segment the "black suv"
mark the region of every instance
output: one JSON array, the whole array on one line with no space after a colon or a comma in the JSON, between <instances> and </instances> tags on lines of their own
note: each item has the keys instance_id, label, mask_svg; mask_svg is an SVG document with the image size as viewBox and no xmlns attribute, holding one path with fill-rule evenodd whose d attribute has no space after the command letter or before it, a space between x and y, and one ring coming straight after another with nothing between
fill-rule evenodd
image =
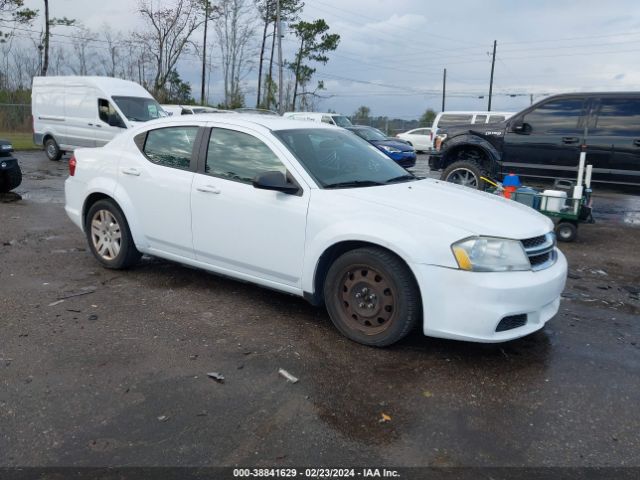
<instances>
[{"instance_id":1,"label":"black suv","mask_svg":"<svg viewBox=\"0 0 640 480\"><path fill-rule=\"evenodd\" d=\"M0 193L6 193L20 185L22 180L22 175L20 167L17 160L11 154L13 150L11 143L4 140L0 140Z\"/></svg>"},{"instance_id":2,"label":"black suv","mask_svg":"<svg viewBox=\"0 0 640 480\"><path fill-rule=\"evenodd\" d=\"M527 177L576 179L580 151L584 147L587 153L587 163L593 165L593 181L623 184L640 185L640 93L582 93L558 95L543 100L515 115L506 121L496 124L455 126L439 130L436 148L429 160L431 170L443 170L441 179L477 188L487 186L479 177L486 175L500 180L504 174L515 173Z\"/></svg>"}]
</instances>

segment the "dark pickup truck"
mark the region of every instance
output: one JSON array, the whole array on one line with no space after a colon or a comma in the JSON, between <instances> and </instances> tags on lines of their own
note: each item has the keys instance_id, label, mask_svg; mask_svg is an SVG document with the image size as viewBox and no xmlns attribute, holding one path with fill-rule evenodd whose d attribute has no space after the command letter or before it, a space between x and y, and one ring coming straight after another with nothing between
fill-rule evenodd
<instances>
[{"instance_id":1,"label":"dark pickup truck","mask_svg":"<svg viewBox=\"0 0 640 480\"><path fill-rule=\"evenodd\" d=\"M13 148L10 142L4 140L0 140L0 193L6 193L20 185L22 181L22 174L17 159L12 156Z\"/></svg>"},{"instance_id":2,"label":"dark pickup truck","mask_svg":"<svg viewBox=\"0 0 640 480\"><path fill-rule=\"evenodd\" d=\"M442 170L441 179L477 188L488 186L479 178L486 175L499 180L508 173L515 173L521 176L554 179L576 179L580 150L585 147L587 154L587 163L593 165L593 182L640 185L640 92L603 92L566 94L549 97L520 112L504 122L494 124L453 126L439 130L434 152L430 155L429 163L432 170Z\"/></svg>"}]
</instances>

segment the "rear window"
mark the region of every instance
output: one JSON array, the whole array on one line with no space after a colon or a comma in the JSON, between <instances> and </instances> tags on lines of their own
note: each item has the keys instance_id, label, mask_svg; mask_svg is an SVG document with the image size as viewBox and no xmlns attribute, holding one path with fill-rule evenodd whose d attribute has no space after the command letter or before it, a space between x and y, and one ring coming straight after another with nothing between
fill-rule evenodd
<instances>
[{"instance_id":1,"label":"rear window","mask_svg":"<svg viewBox=\"0 0 640 480\"><path fill-rule=\"evenodd\" d=\"M506 116L502 115L490 115L488 123L497 123L502 122L506 120Z\"/></svg>"},{"instance_id":2,"label":"rear window","mask_svg":"<svg viewBox=\"0 0 640 480\"><path fill-rule=\"evenodd\" d=\"M472 122L473 116L472 114L443 114L440 118L437 125L438 127L442 127L463 124L469 124Z\"/></svg>"},{"instance_id":3,"label":"rear window","mask_svg":"<svg viewBox=\"0 0 640 480\"><path fill-rule=\"evenodd\" d=\"M476 115L474 123L478 124L479 123L486 123L487 117L487 115Z\"/></svg>"}]
</instances>

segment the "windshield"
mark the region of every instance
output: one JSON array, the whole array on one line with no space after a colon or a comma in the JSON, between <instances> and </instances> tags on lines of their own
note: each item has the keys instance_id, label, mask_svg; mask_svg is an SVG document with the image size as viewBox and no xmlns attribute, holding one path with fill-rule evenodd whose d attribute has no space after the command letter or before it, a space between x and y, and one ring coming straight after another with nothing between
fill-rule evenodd
<instances>
[{"instance_id":1,"label":"windshield","mask_svg":"<svg viewBox=\"0 0 640 480\"><path fill-rule=\"evenodd\" d=\"M340 115L333 115L332 118L336 125L342 127L350 127L353 125L352 124L348 118L344 116Z\"/></svg>"},{"instance_id":2,"label":"windshield","mask_svg":"<svg viewBox=\"0 0 640 480\"><path fill-rule=\"evenodd\" d=\"M307 171L322 188L343 188L378 185L401 181L417 179L372 145L355 135L343 130L317 128L274 131L273 133L279 138L296 157Z\"/></svg>"},{"instance_id":3,"label":"windshield","mask_svg":"<svg viewBox=\"0 0 640 480\"><path fill-rule=\"evenodd\" d=\"M355 133L362 138L368 141L376 141L387 140L387 137L381 132L375 129L363 128L358 129L352 129L351 131Z\"/></svg>"},{"instance_id":4,"label":"windshield","mask_svg":"<svg viewBox=\"0 0 640 480\"><path fill-rule=\"evenodd\" d=\"M113 99L125 116L132 121L144 122L162 117L164 112L158 103L153 98L118 96L114 96Z\"/></svg>"}]
</instances>

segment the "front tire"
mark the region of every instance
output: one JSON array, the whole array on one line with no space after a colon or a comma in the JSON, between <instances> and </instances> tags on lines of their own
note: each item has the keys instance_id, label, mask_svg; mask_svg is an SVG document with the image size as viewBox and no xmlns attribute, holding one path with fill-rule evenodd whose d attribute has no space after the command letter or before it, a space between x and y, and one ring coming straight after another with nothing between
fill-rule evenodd
<instances>
[{"instance_id":1,"label":"front tire","mask_svg":"<svg viewBox=\"0 0 640 480\"><path fill-rule=\"evenodd\" d=\"M475 161L471 160L460 160L452 163L444 170L441 176L442 180L480 190L484 190L486 187L486 183L480 177L487 177L487 173L481 165Z\"/></svg>"},{"instance_id":2,"label":"front tire","mask_svg":"<svg viewBox=\"0 0 640 480\"><path fill-rule=\"evenodd\" d=\"M338 330L349 339L368 346L384 347L399 341L410 332L421 318L421 303L419 289L411 272L404 262L392 253L379 248L367 247L347 252L334 261L327 274L324 284L324 299L330 318Z\"/></svg>"},{"instance_id":3,"label":"front tire","mask_svg":"<svg viewBox=\"0 0 640 480\"><path fill-rule=\"evenodd\" d=\"M94 203L90 208L85 219L85 231L90 249L97 260L104 266L111 269L125 269L134 265L142 255L136 248L126 219L120 208L113 201L106 199Z\"/></svg>"},{"instance_id":4,"label":"front tire","mask_svg":"<svg viewBox=\"0 0 640 480\"><path fill-rule=\"evenodd\" d=\"M64 152L61 151L57 143L54 138L50 137L45 141L44 146L45 152L49 160L54 161L58 161L61 159Z\"/></svg>"}]
</instances>

